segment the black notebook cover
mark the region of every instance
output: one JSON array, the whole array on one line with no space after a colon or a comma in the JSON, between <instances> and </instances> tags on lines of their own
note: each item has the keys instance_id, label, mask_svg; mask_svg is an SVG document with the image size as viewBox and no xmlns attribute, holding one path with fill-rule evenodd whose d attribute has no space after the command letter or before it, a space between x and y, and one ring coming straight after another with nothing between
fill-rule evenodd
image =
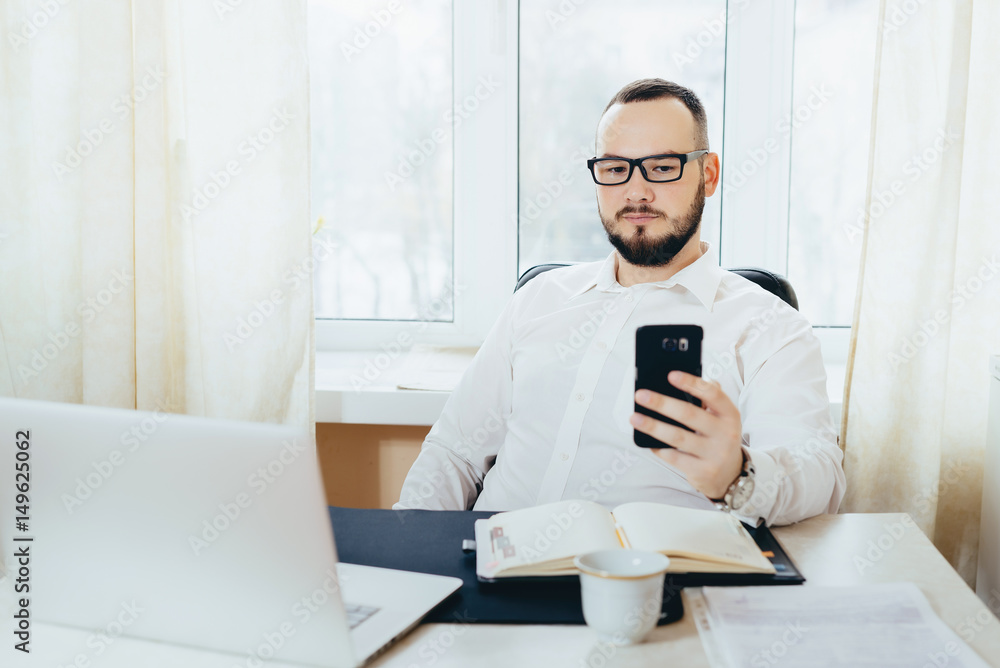
<instances>
[{"instance_id":1,"label":"black notebook cover","mask_svg":"<svg viewBox=\"0 0 1000 668\"><path fill-rule=\"evenodd\" d=\"M462 540L473 537L475 520L489 517L495 513L464 511L397 511L330 507L330 513L339 560L343 562L456 577L463 580L462 587L430 612L423 622L459 623L583 624L579 580L574 577L549 582L507 583L500 587L478 583L475 571L475 553L463 554ZM660 625L682 619L683 610L679 587L665 586Z\"/></svg>"},{"instance_id":2,"label":"black notebook cover","mask_svg":"<svg viewBox=\"0 0 1000 668\"><path fill-rule=\"evenodd\" d=\"M489 584L478 582L475 571L475 553L462 553L462 539L474 539L474 520L487 518L496 513L465 511L401 511L331 507L329 510L339 559L343 562L458 577L464 581L461 589L436 607L424 620L428 622L583 624L578 576L555 578L526 578ZM799 584L804 580L770 532L765 528L749 530L762 549L775 552L772 560L779 569L779 575L753 574L668 574L665 582L663 613L659 624L675 621L684 615L679 590L685 586L719 585Z\"/></svg>"}]
</instances>

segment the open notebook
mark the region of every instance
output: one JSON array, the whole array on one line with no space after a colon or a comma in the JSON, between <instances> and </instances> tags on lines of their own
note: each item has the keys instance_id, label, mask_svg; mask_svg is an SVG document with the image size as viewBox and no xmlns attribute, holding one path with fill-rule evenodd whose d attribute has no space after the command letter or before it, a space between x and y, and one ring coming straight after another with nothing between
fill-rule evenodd
<instances>
[{"instance_id":1,"label":"open notebook","mask_svg":"<svg viewBox=\"0 0 1000 668\"><path fill-rule=\"evenodd\" d=\"M571 575L578 573L572 562L576 555L594 551L627 547L662 553L670 557L670 573L754 573L775 574L775 569L738 519L718 511L694 509L647 502L634 502L618 506L610 512L598 504L581 500L569 500L497 514L475 524L477 551L477 577L482 580L517 577Z\"/></svg>"}]
</instances>

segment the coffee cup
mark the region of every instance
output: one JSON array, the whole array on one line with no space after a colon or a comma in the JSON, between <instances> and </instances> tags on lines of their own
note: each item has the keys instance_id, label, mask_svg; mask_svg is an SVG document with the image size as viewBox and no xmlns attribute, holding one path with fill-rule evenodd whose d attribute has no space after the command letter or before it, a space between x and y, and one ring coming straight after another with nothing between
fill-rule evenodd
<instances>
[{"instance_id":1,"label":"coffee cup","mask_svg":"<svg viewBox=\"0 0 1000 668\"><path fill-rule=\"evenodd\" d=\"M640 642L656 625L660 617L665 573L669 565L669 559L662 554L630 549L615 549L588 553L575 557L574 564L580 571L581 595L585 622L599 634L601 641L617 645L626 645Z\"/></svg>"}]
</instances>

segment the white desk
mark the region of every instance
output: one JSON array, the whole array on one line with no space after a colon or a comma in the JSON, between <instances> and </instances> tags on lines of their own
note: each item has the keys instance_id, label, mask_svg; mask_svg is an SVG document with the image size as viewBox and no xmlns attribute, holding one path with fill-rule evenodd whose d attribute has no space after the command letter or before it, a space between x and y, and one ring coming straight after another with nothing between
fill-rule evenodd
<instances>
[{"instance_id":1,"label":"white desk","mask_svg":"<svg viewBox=\"0 0 1000 668\"><path fill-rule=\"evenodd\" d=\"M902 514L820 516L794 526L775 529L777 536L808 581L806 585L848 585L908 581L918 584L937 614L991 665L1000 666L1000 622L994 615L1000 613L1000 597L994 599L992 614L918 529L902 527ZM373 666L398 668L462 666L516 668L575 666L682 666L686 668L708 667L694 623L688 614L679 623L657 628L642 646L618 648L610 658L593 654L596 636L584 626L524 626L424 624L374 662ZM3 630L0 663L4 668L68 666L76 653L87 652L93 668L231 668L242 663L239 657L120 638L99 657L86 647L87 631L34 625L30 661L12 657L10 627L10 601L0 606ZM268 668L277 668L288 664L267 663ZM902 533L885 528L895 525L902 528Z\"/></svg>"}]
</instances>

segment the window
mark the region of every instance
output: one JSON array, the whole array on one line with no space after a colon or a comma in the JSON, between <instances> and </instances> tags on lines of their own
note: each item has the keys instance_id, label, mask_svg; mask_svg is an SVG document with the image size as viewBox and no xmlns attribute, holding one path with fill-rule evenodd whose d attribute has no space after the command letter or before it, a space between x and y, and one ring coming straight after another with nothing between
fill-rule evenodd
<instances>
[{"instance_id":1,"label":"window","mask_svg":"<svg viewBox=\"0 0 1000 668\"><path fill-rule=\"evenodd\" d=\"M864 202L877 0L832 3L827 0L716 0L694 3L677 0L631 0L614 3L585 3L579 0L494 0L490 2L310 0L314 216L324 218L323 234L336 244L337 253L316 274L318 349L373 348L406 330L409 340L477 346L503 307L521 270L546 261L584 261L602 258L611 250L597 216L593 186L584 162L594 151L594 130L605 103L624 83L645 76L669 77L694 89L707 107L711 148L722 156L722 186L706 203L701 237L713 243L723 267L762 266L790 276L804 312L816 325L849 325L860 243L844 232ZM859 40L858 26L871 26L870 34Z\"/></svg>"},{"instance_id":2,"label":"window","mask_svg":"<svg viewBox=\"0 0 1000 668\"><path fill-rule=\"evenodd\" d=\"M850 0L833 4L823 0L798 0L796 4L793 104L789 125L792 139L787 266L785 272L800 297L802 311L814 326L850 326L852 321L864 220L875 59L876 28L879 3L875 0Z\"/></svg>"},{"instance_id":3,"label":"window","mask_svg":"<svg viewBox=\"0 0 1000 668\"><path fill-rule=\"evenodd\" d=\"M497 2L309 0L314 216L323 218L322 234L335 243L337 252L314 275L317 298L317 350L370 349L384 345L407 346L419 341L478 346L512 290L516 231L504 221L516 218L508 185L515 171L516 138L516 58L516 3Z\"/></svg>"},{"instance_id":4,"label":"window","mask_svg":"<svg viewBox=\"0 0 1000 668\"><path fill-rule=\"evenodd\" d=\"M518 273L540 263L563 260L582 261L602 259L612 252L597 213L594 185L584 161L594 155L595 130L606 103L627 81L656 76L683 83L697 92L708 114L710 147L721 154L722 141L726 32L726 0L692 3L685 0L641 0L624 3L585 3L578 6L557 0L522 3L519 24L519 70ZM703 217L703 238L717 243L720 214L720 197L708 198Z\"/></svg>"},{"instance_id":5,"label":"window","mask_svg":"<svg viewBox=\"0 0 1000 668\"><path fill-rule=\"evenodd\" d=\"M453 136L449 113L452 99L451 1L425 0L416 7L388 5L382 0L311 0L309 10L312 142L312 212L323 225L318 234L335 249L332 257L318 268L315 279L315 310L317 318L451 321L454 304L443 296L453 289L453 219L452 210Z\"/></svg>"}]
</instances>

